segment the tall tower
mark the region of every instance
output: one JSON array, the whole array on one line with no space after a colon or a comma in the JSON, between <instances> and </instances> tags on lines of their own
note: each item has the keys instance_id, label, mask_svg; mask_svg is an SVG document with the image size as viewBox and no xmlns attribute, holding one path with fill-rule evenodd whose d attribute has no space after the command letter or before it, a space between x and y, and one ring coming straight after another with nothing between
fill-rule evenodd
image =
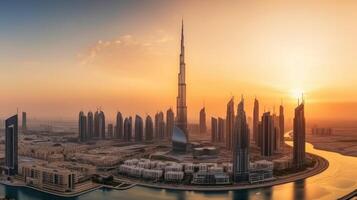
<instances>
[{"instance_id":1,"label":"tall tower","mask_svg":"<svg viewBox=\"0 0 357 200\"><path fill-rule=\"evenodd\" d=\"M264 112L261 119L261 126L259 136L260 134L261 146L261 155L267 157L269 157L273 155L274 151L274 124L272 114L271 116L270 112Z\"/></svg>"},{"instance_id":2,"label":"tall tower","mask_svg":"<svg viewBox=\"0 0 357 200\"><path fill-rule=\"evenodd\" d=\"M282 104L281 104L279 108L279 123L280 137L281 147L284 147L284 130L285 132L284 127L284 108Z\"/></svg>"},{"instance_id":3,"label":"tall tower","mask_svg":"<svg viewBox=\"0 0 357 200\"><path fill-rule=\"evenodd\" d=\"M233 140L234 122L234 116L235 118L234 109L234 98L232 97L228 103L227 105L226 118L226 125L225 129L226 133L226 146L228 150L232 150L233 144Z\"/></svg>"},{"instance_id":4,"label":"tall tower","mask_svg":"<svg viewBox=\"0 0 357 200\"><path fill-rule=\"evenodd\" d=\"M183 25L183 21L182 19L181 38L181 42L180 63L180 67L178 77L178 89L177 104L177 108L176 125L179 129L180 128L186 135L188 139L187 120L187 116L186 95L186 83L185 70L184 51L185 53L184 46L184 34Z\"/></svg>"},{"instance_id":5,"label":"tall tower","mask_svg":"<svg viewBox=\"0 0 357 200\"><path fill-rule=\"evenodd\" d=\"M256 145L259 146L260 146L260 142L258 138L258 132L259 116L259 103L257 99L255 98L254 102L253 115L253 139Z\"/></svg>"},{"instance_id":6,"label":"tall tower","mask_svg":"<svg viewBox=\"0 0 357 200\"><path fill-rule=\"evenodd\" d=\"M244 109L244 102L243 97L241 101L238 105L237 114L234 125L233 140L233 177L235 182L246 181L248 180L249 166L249 145L250 141L249 136L249 130Z\"/></svg>"},{"instance_id":7,"label":"tall tower","mask_svg":"<svg viewBox=\"0 0 357 200\"><path fill-rule=\"evenodd\" d=\"M5 123L5 171L7 175L16 175L18 172L18 115L14 115L6 120Z\"/></svg>"},{"instance_id":8,"label":"tall tower","mask_svg":"<svg viewBox=\"0 0 357 200\"><path fill-rule=\"evenodd\" d=\"M199 119L200 133L206 133L206 116L205 107L203 107L200 111Z\"/></svg>"},{"instance_id":9,"label":"tall tower","mask_svg":"<svg viewBox=\"0 0 357 200\"><path fill-rule=\"evenodd\" d=\"M301 168L304 166L305 158L305 127L304 106L304 102L303 102L295 108L295 114L293 126L293 163L296 168Z\"/></svg>"},{"instance_id":10,"label":"tall tower","mask_svg":"<svg viewBox=\"0 0 357 200\"><path fill-rule=\"evenodd\" d=\"M82 142L86 141L87 137L87 119L83 111L80 111L79 116L79 129L78 127L79 133L79 141Z\"/></svg>"}]
</instances>

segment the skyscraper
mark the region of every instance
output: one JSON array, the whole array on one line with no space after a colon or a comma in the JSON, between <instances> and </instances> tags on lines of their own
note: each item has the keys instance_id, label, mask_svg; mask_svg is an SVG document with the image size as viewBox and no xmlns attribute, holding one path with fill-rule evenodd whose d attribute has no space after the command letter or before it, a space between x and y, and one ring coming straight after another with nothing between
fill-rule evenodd
<instances>
[{"instance_id":1,"label":"skyscraper","mask_svg":"<svg viewBox=\"0 0 357 200\"><path fill-rule=\"evenodd\" d=\"M218 118L218 142L223 143L224 141L225 126L226 124L225 125L225 120L223 118L219 117Z\"/></svg>"},{"instance_id":2,"label":"skyscraper","mask_svg":"<svg viewBox=\"0 0 357 200\"><path fill-rule=\"evenodd\" d=\"M233 177L235 182L242 181L247 181L249 177L249 142L250 144L249 135L249 129L248 124L246 119L246 115L244 109L244 102L243 97L241 101L238 105L237 112L237 114L234 125L233 140Z\"/></svg>"},{"instance_id":3,"label":"skyscraper","mask_svg":"<svg viewBox=\"0 0 357 200\"><path fill-rule=\"evenodd\" d=\"M133 121L129 118L125 118L124 123L124 135L123 137L124 141L131 141L132 130L132 126L131 121Z\"/></svg>"},{"instance_id":4,"label":"skyscraper","mask_svg":"<svg viewBox=\"0 0 357 200\"><path fill-rule=\"evenodd\" d=\"M304 102L303 102L295 108L295 112L293 128L293 164L296 168L300 168L304 166L305 160L305 127L304 106Z\"/></svg>"},{"instance_id":5,"label":"skyscraper","mask_svg":"<svg viewBox=\"0 0 357 200\"><path fill-rule=\"evenodd\" d=\"M108 124L107 129L107 134L108 138L113 138L114 136L114 129L113 124L109 123L111 124Z\"/></svg>"},{"instance_id":6,"label":"skyscraper","mask_svg":"<svg viewBox=\"0 0 357 200\"><path fill-rule=\"evenodd\" d=\"M211 141L214 143L218 142L218 122L217 118L211 117Z\"/></svg>"},{"instance_id":7,"label":"skyscraper","mask_svg":"<svg viewBox=\"0 0 357 200\"><path fill-rule=\"evenodd\" d=\"M268 157L273 155L274 151L274 126L273 119L270 113L271 112L264 112L261 121L260 129L259 127L260 132L261 142L261 154L262 156L266 156Z\"/></svg>"},{"instance_id":8,"label":"skyscraper","mask_svg":"<svg viewBox=\"0 0 357 200\"><path fill-rule=\"evenodd\" d=\"M185 59L184 35L183 22L183 21L182 20L181 35L181 44L180 63L180 67L178 77L178 90L177 103L177 107L176 126L179 128L186 134L187 138L189 138L188 136L187 123L187 116L186 95L186 86Z\"/></svg>"},{"instance_id":9,"label":"skyscraper","mask_svg":"<svg viewBox=\"0 0 357 200\"><path fill-rule=\"evenodd\" d=\"M121 112L117 112L116 119L115 137L115 138L120 139L122 139L123 135L123 118Z\"/></svg>"},{"instance_id":10,"label":"skyscraper","mask_svg":"<svg viewBox=\"0 0 357 200\"><path fill-rule=\"evenodd\" d=\"M257 99L255 98L254 102L253 115L253 139L254 141L257 146L261 146L259 145L258 132L259 116L259 103Z\"/></svg>"},{"instance_id":11,"label":"skyscraper","mask_svg":"<svg viewBox=\"0 0 357 200\"><path fill-rule=\"evenodd\" d=\"M284 131L285 133L284 126L284 109L283 105L280 105L279 110L279 123L280 139L280 143L281 143L280 145L283 149L284 145Z\"/></svg>"},{"instance_id":12,"label":"skyscraper","mask_svg":"<svg viewBox=\"0 0 357 200\"><path fill-rule=\"evenodd\" d=\"M18 115L14 115L6 120L5 123L5 171L7 175L14 175L18 173Z\"/></svg>"},{"instance_id":13,"label":"skyscraper","mask_svg":"<svg viewBox=\"0 0 357 200\"><path fill-rule=\"evenodd\" d=\"M101 138L100 137L100 135L99 132L100 134L99 127L99 111L97 110L94 115L94 135L93 137L97 139Z\"/></svg>"},{"instance_id":14,"label":"skyscraper","mask_svg":"<svg viewBox=\"0 0 357 200\"><path fill-rule=\"evenodd\" d=\"M87 120L86 116L85 116L83 111L80 111L79 116L78 127L79 133L79 141L82 142L86 141L87 137Z\"/></svg>"},{"instance_id":15,"label":"skyscraper","mask_svg":"<svg viewBox=\"0 0 357 200\"><path fill-rule=\"evenodd\" d=\"M274 146L273 144L274 148L274 152L279 152L281 149L281 143L280 138L281 140L280 133L280 127L279 120L280 122L279 116L278 116L274 113L273 112L272 118L273 118L274 134L274 141L273 139Z\"/></svg>"},{"instance_id":16,"label":"skyscraper","mask_svg":"<svg viewBox=\"0 0 357 200\"><path fill-rule=\"evenodd\" d=\"M206 133L207 130L206 125L206 116L205 107L204 107L200 110L199 119L200 133Z\"/></svg>"},{"instance_id":17,"label":"skyscraper","mask_svg":"<svg viewBox=\"0 0 357 200\"><path fill-rule=\"evenodd\" d=\"M98 120L99 126L98 124L99 132L99 136L101 139L105 139L105 125L106 127L105 120L105 116L103 111L100 111L98 116Z\"/></svg>"},{"instance_id":18,"label":"skyscraper","mask_svg":"<svg viewBox=\"0 0 357 200\"><path fill-rule=\"evenodd\" d=\"M92 139L94 135L94 121L93 114L90 110L87 115L87 133L88 139Z\"/></svg>"},{"instance_id":19,"label":"skyscraper","mask_svg":"<svg viewBox=\"0 0 357 200\"><path fill-rule=\"evenodd\" d=\"M143 121L141 117L137 115L136 114L135 121L135 142L141 142L143 139Z\"/></svg>"},{"instance_id":20,"label":"skyscraper","mask_svg":"<svg viewBox=\"0 0 357 200\"><path fill-rule=\"evenodd\" d=\"M171 138L173 133L174 123L174 113L172 109L171 108L167 110L166 115L166 138Z\"/></svg>"},{"instance_id":21,"label":"skyscraper","mask_svg":"<svg viewBox=\"0 0 357 200\"><path fill-rule=\"evenodd\" d=\"M152 141L153 139L154 128L152 119L149 115L146 117L145 124L145 140L148 141Z\"/></svg>"},{"instance_id":22,"label":"skyscraper","mask_svg":"<svg viewBox=\"0 0 357 200\"><path fill-rule=\"evenodd\" d=\"M158 112L160 113L156 113L155 118L155 138L158 139L164 139L165 133L165 127L164 116L163 112Z\"/></svg>"},{"instance_id":23,"label":"skyscraper","mask_svg":"<svg viewBox=\"0 0 357 200\"><path fill-rule=\"evenodd\" d=\"M228 103L227 105L226 118L226 125L225 129L226 135L226 146L228 150L232 150L233 144L233 139L234 123L235 119L234 118L235 114L234 113L234 98L232 97Z\"/></svg>"},{"instance_id":24,"label":"skyscraper","mask_svg":"<svg viewBox=\"0 0 357 200\"><path fill-rule=\"evenodd\" d=\"M22 112L22 131L23 133L27 131L27 113L26 112Z\"/></svg>"}]
</instances>

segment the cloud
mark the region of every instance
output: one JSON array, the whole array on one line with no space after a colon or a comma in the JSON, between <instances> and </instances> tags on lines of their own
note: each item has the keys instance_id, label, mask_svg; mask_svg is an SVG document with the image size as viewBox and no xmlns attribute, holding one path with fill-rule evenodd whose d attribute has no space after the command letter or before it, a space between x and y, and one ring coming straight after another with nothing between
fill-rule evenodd
<instances>
[{"instance_id":1,"label":"cloud","mask_svg":"<svg viewBox=\"0 0 357 200\"><path fill-rule=\"evenodd\" d=\"M109 40L99 40L97 41L84 51L78 54L79 63L83 66L106 70L112 72L129 73L133 74L135 72L138 74L148 72L163 65L167 59L175 50L171 48L173 39L172 37L163 31L158 31L150 36L139 37L128 34Z\"/></svg>"}]
</instances>

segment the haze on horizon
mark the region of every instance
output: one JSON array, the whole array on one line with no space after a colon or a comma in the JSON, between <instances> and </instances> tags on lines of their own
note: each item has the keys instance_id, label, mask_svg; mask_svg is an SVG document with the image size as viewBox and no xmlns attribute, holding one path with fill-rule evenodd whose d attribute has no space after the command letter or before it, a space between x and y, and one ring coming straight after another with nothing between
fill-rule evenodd
<instances>
[{"instance_id":1,"label":"haze on horizon","mask_svg":"<svg viewBox=\"0 0 357 200\"><path fill-rule=\"evenodd\" d=\"M216 1L54 1L0 1L0 94L0 118L14 114L17 107L29 113L29 117L76 119L80 110L87 112L101 106L109 119L113 119L118 109L125 115L141 114L152 114L160 110L165 111L171 106L175 110L177 91L177 76L179 64L179 42L181 17L184 17L186 54L188 115L190 120L197 120L199 109L205 104L208 116L225 116L226 103L233 94L237 103L242 93L246 99L246 111L251 117L253 100L256 95L259 99L261 110L277 110L282 98L286 109L286 116L291 118L298 94L303 92L306 100L306 118L339 119L357 119L357 82L355 78L357 71L357 25L356 18L357 2L349 1L328 1L227 1L223 3Z\"/></svg>"}]
</instances>

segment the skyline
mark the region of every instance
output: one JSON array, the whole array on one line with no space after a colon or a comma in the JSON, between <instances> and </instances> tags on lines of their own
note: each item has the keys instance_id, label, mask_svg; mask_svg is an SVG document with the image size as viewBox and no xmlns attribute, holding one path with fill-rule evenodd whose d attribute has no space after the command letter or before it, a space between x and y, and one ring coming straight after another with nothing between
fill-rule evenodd
<instances>
[{"instance_id":1,"label":"skyline","mask_svg":"<svg viewBox=\"0 0 357 200\"><path fill-rule=\"evenodd\" d=\"M307 110L306 115L307 119L320 118L357 119L354 114L357 110L357 92L352 90L357 84L353 79L356 71L354 57L356 45L352 20L345 20L354 17L353 8L357 8L357 3L349 2L338 3L334 2L274 2L274 6L263 2L230 2L219 4L212 1L206 2L201 5L197 2L169 2L159 1L143 3L111 1L104 3L91 2L85 4L79 1L74 3L70 2L42 2L37 5L2 2L0 8L0 25L5 28L0 34L0 42L5 48L0 49L0 75L1 93L6 94L0 100L2 106L1 119L15 112L17 107L28 112L30 117L45 119L49 118L76 119L79 110L95 110L100 106L106 113L110 120L114 120L116 111L120 110L124 115L147 114L152 115L160 110L164 111L175 106L176 86L180 28L177 24L183 16L185 21L187 81L189 87L187 91L188 119L197 122L199 110L205 105L208 116L225 116L225 106L232 95L238 97L243 93L246 100L247 116L252 117L254 96L261 102L261 111L268 110L277 112L282 98L286 109L287 118L292 118L293 108L297 104L296 93L304 92ZM15 6L21 15L12 13ZM134 12L126 12L131 8Z\"/></svg>"}]
</instances>

